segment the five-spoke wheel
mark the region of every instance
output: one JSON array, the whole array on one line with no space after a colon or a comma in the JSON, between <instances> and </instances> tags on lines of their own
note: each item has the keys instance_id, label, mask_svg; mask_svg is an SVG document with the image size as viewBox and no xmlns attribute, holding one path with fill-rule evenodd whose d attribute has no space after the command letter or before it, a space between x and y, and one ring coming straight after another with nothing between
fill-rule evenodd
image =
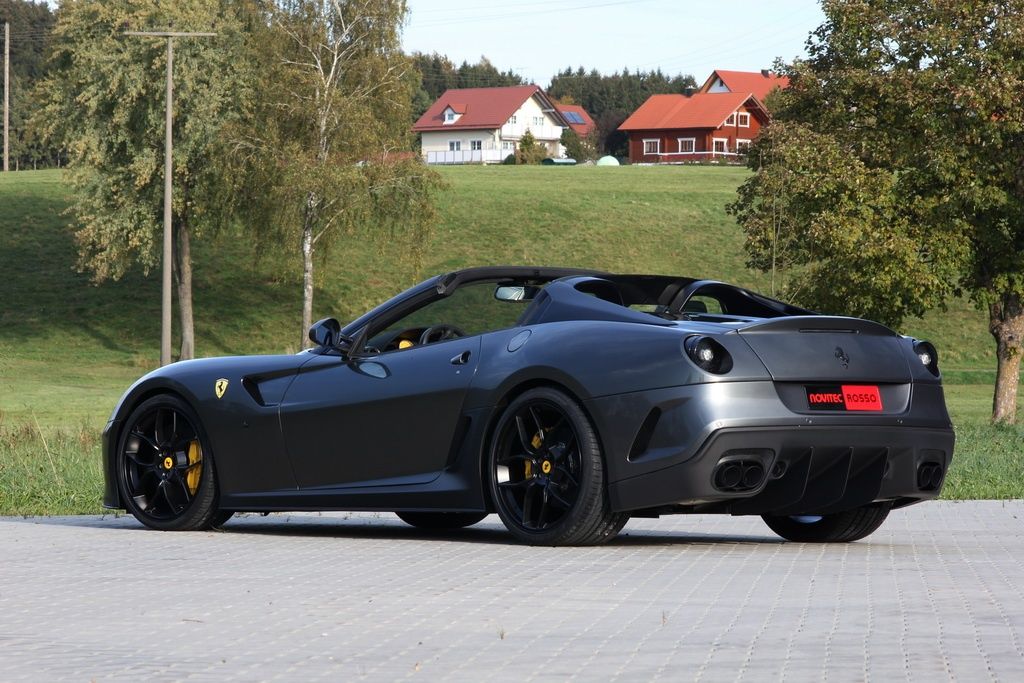
<instances>
[{"instance_id":1,"label":"five-spoke wheel","mask_svg":"<svg viewBox=\"0 0 1024 683\"><path fill-rule=\"evenodd\" d=\"M492 499L504 524L519 539L532 544L553 545L584 545L604 542L615 536L629 518L626 514L611 512L605 491L602 454L592 425L577 403L561 391L544 387L527 391L511 402L498 421L489 454L489 480Z\"/></svg>"},{"instance_id":2,"label":"five-spoke wheel","mask_svg":"<svg viewBox=\"0 0 1024 683\"><path fill-rule=\"evenodd\" d=\"M223 523L231 513L217 510L217 491L211 453L196 413L182 399L169 395L160 395L144 401L130 415L120 436L117 464L119 489L127 510L146 526L163 530L198 530Z\"/></svg>"}]
</instances>

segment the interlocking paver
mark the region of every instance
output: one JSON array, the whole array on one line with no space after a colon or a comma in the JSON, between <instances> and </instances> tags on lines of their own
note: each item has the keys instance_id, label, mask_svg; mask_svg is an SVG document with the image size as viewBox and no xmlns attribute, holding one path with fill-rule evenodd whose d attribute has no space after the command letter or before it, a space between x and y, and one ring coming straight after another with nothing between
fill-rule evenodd
<instances>
[{"instance_id":1,"label":"interlocking paver","mask_svg":"<svg viewBox=\"0 0 1024 683\"><path fill-rule=\"evenodd\" d=\"M1024 681L1024 501L1004 502L933 502L898 511L866 542L829 546L783 543L756 518L685 516L633 521L613 544L595 548L532 548L512 544L495 516L458 534L425 535L384 514L296 514L239 517L219 533L148 532L128 517L0 518L0 680L427 680L466 681L623 680L745 680L874 681L938 679Z\"/></svg>"}]
</instances>

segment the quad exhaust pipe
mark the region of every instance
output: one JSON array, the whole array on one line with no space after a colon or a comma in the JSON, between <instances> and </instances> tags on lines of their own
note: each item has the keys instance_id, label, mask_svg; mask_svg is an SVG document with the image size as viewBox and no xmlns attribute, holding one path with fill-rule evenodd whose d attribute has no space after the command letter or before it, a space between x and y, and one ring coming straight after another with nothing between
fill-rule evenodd
<instances>
[{"instance_id":1,"label":"quad exhaust pipe","mask_svg":"<svg viewBox=\"0 0 1024 683\"><path fill-rule=\"evenodd\" d=\"M765 469L763 464L758 460L730 459L723 459L715 468L713 478L715 487L720 490L734 492L740 492L753 490L759 487L765 478Z\"/></svg>"},{"instance_id":2,"label":"quad exhaust pipe","mask_svg":"<svg viewBox=\"0 0 1024 683\"><path fill-rule=\"evenodd\" d=\"M940 464L932 462L927 462L919 465L917 476L917 482L919 490L928 491L933 491L938 490L943 480L943 468Z\"/></svg>"}]
</instances>

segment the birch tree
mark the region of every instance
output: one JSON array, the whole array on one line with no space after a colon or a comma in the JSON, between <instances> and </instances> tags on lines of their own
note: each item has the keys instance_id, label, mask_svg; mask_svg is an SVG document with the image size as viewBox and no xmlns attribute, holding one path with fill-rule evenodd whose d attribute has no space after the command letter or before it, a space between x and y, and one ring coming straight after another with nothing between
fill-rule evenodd
<instances>
[{"instance_id":1,"label":"birch tree","mask_svg":"<svg viewBox=\"0 0 1024 683\"><path fill-rule=\"evenodd\" d=\"M290 244L299 249L302 271L301 346L309 346L306 331L312 323L316 263L321 252L340 239L382 239L416 248L425 241L434 219L432 195L440 183L438 176L410 153L410 102L417 79L400 48L400 27L407 11L404 0L300 0L279 3L271 10L264 35L256 38L264 54L262 96L238 138L236 162L240 179L240 205L264 245Z\"/></svg>"}]
</instances>

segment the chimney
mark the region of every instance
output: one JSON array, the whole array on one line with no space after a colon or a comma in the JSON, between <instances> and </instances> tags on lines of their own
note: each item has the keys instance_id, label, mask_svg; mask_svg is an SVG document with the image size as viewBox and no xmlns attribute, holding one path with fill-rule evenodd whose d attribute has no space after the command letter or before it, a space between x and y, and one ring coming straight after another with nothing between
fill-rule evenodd
<instances>
[{"instance_id":1,"label":"chimney","mask_svg":"<svg viewBox=\"0 0 1024 683\"><path fill-rule=\"evenodd\" d=\"M761 75L765 78L769 78L771 74L770 70L766 69L762 69L761 71Z\"/></svg>"}]
</instances>

